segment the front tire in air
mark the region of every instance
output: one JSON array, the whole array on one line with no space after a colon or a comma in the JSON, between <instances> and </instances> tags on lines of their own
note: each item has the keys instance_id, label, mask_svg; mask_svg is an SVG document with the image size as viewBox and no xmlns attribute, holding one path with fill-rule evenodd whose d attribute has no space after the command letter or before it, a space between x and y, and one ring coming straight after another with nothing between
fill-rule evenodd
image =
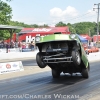
<instances>
[{"instance_id":1,"label":"front tire in air","mask_svg":"<svg viewBox=\"0 0 100 100\"><path fill-rule=\"evenodd\" d=\"M40 68L45 68L46 66L46 64L43 60L43 56L41 52L38 52L36 56L36 61L37 63Z\"/></svg>"}]
</instances>

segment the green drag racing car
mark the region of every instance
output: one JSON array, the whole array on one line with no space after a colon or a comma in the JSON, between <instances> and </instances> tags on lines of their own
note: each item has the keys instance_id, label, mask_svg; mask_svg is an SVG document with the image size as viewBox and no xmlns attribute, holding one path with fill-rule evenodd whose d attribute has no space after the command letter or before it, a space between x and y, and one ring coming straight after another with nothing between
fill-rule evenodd
<instances>
[{"instance_id":1,"label":"green drag racing car","mask_svg":"<svg viewBox=\"0 0 100 100\"><path fill-rule=\"evenodd\" d=\"M58 33L50 34L52 35L42 36L36 36L35 40L36 44L37 48L38 46L39 51L36 56L36 61L39 67L42 68L46 68L44 67L49 66L51 68L52 72L52 77L55 78L59 78L61 73L63 72L64 73L68 73L72 75L74 73L81 73L83 78L88 78L89 76L89 70L90 68L86 53L85 52L80 39L78 35L79 34L63 34L59 32Z\"/></svg>"}]
</instances>

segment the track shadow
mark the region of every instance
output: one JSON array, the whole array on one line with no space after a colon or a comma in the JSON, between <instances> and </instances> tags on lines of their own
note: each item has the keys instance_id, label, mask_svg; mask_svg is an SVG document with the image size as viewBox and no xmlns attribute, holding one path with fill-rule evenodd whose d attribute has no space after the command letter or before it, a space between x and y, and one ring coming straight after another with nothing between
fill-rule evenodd
<instances>
[{"instance_id":1,"label":"track shadow","mask_svg":"<svg viewBox=\"0 0 100 100\"><path fill-rule=\"evenodd\" d=\"M30 81L28 82L32 84L34 83L34 84L38 82L39 83L45 82L47 84L62 84L71 85L84 80L86 79L82 78L81 74L74 74L72 75L68 74L64 74L62 73L60 77L55 79L56 78L52 78L51 72L49 71L45 73L44 72L42 73L37 74L41 76L41 77L38 78ZM42 76L42 74L44 74L45 77ZM47 75L46 76L46 74L47 74Z\"/></svg>"},{"instance_id":2,"label":"track shadow","mask_svg":"<svg viewBox=\"0 0 100 100\"><path fill-rule=\"evenodd\" d=\"M61 74L60 78L58 79L53 79L52 77L52 83L55 84L62 84L71 85L84 80L84 78L81 78L83 77L79 74L75 75L77 74L72 75L66 74Z\"/></svg>"}]
</instances>

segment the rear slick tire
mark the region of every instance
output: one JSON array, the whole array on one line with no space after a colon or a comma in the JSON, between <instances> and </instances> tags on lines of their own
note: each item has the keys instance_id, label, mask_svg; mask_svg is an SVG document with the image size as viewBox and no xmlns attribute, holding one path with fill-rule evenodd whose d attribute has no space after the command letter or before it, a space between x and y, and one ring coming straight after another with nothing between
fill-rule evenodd
<instances>
[{"instance_id":1,"label":"rear slick tire","mask_svg":"<svg viewBox=\"0 0 100 100\"><path fill-rule=\"evenodd\" d=\"M55 78L59 78L60 76L60 72L58 70L52 69L52 77Z\"/></svg>"},{"instance_id":2,"label":"rear slick tire","mask_svg":"<svg viewBox=\"0 0 100 100\"><path fill-rule=\"evenodd\" d=\"M85 78L89 78L89 72L88 68L84 68L83 70L82 68L82 77Z\"/></svg>"},{"instance_id":3,"label":"rear slick tire","mask_svg":"<svg viewBox=\"0 0 100 100\"><path fill-rule=\"evenodd\" d=\"M41 52L38 52L36 56L36 61L37 63L40 68L45 68L46 66L46 64L43 60L43 56Z\"/></svg>"}]
</instances>

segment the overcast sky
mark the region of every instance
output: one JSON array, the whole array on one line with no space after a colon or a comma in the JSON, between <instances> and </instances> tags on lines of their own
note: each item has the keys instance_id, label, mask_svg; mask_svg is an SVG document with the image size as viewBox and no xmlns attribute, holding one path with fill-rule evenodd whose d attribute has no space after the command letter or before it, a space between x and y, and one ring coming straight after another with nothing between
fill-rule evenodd
<instances>
[{"instance_id":1,"label":"overcast sky","mask_svg":"<svg viewBox=\"0 0 100 100\"><path fill-rule=\"evenodd\" d=\"M8 3L12 8L13 11L12 12L13 15L12 20L15 21L23 22L27 24L36 24L40 25L43 24L54 25L60 21L64 22L65 23L71 23L71 24L79 22L88 21L93 21L91 22L95 21L96 23L97 19L97 10L93 11L94 4L96 4L100 3L100 0L13 0L9 3ZM97 8L97 6L94 7ZM2 0L4 1L6 0Z\"/></svg>"}]
</instances>

